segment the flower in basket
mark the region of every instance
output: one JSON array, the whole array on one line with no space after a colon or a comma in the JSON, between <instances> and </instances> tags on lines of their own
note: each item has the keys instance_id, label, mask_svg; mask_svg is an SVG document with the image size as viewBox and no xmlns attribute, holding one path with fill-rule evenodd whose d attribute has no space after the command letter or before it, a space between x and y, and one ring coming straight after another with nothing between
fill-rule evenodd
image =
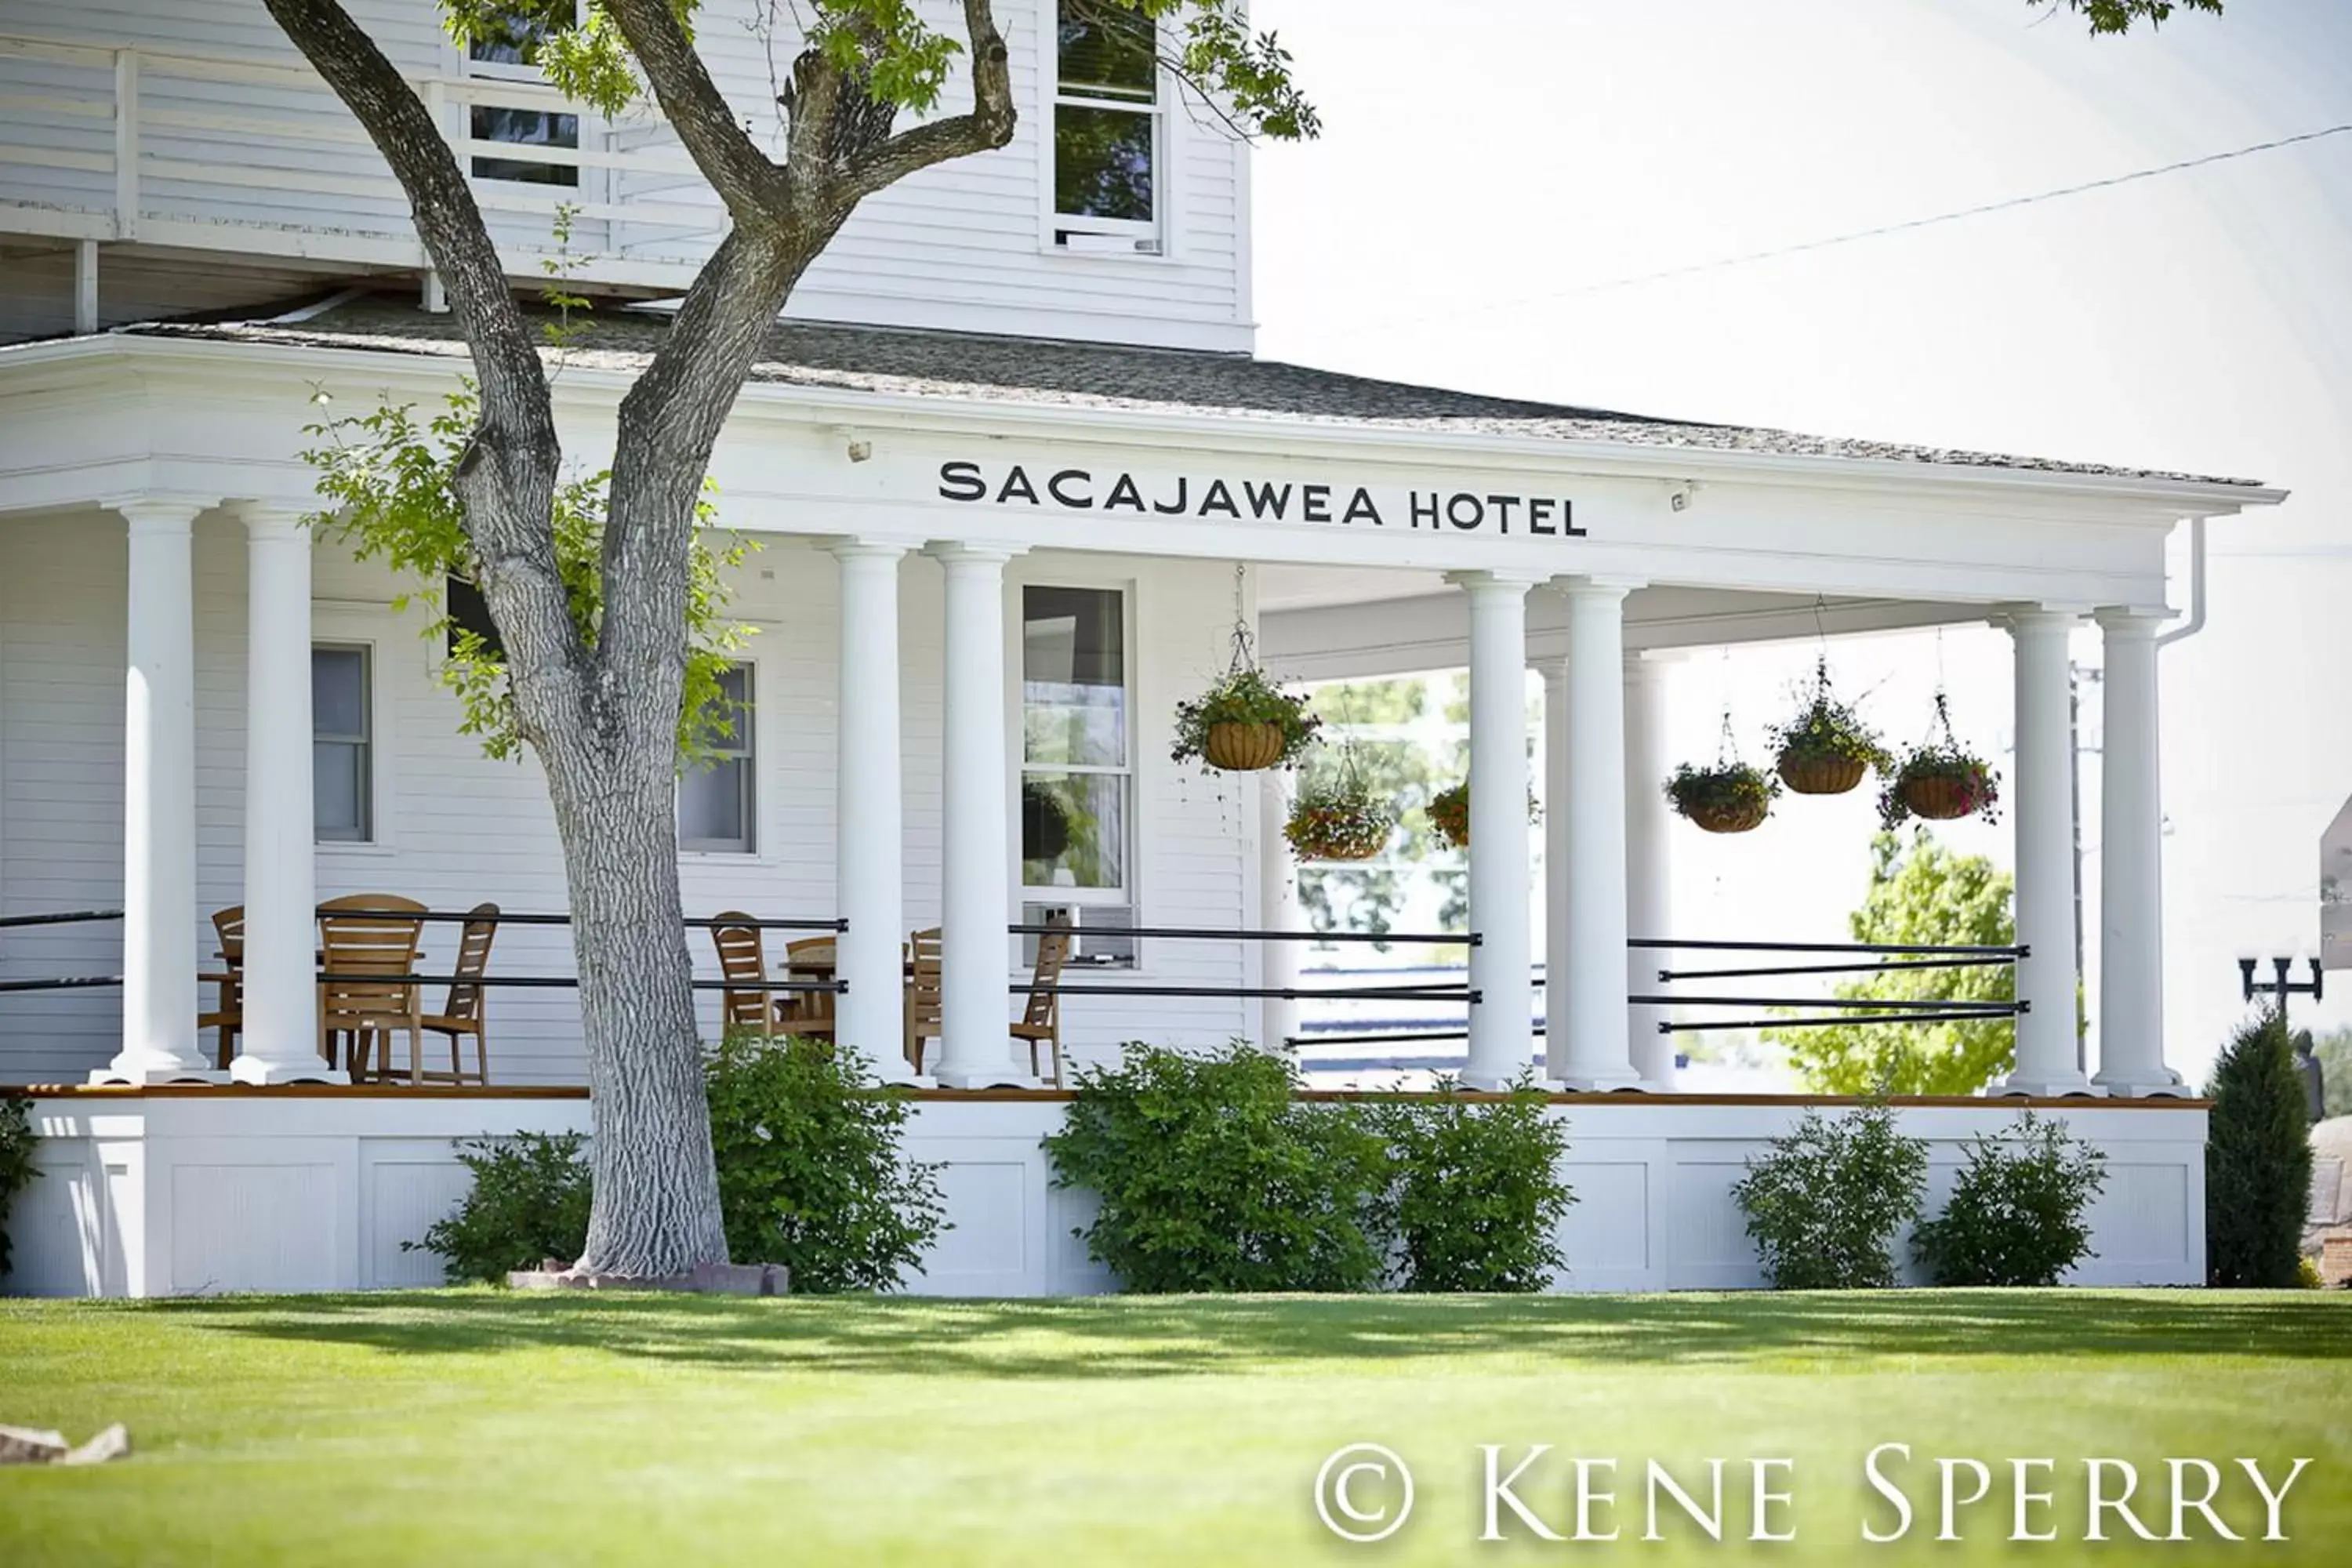
<instances>
[{"instance_id":1,"label":"flower in basket","mask_svg":"<svg viewBox=\"0 0 2352 1568\"><path fill-rule=\"evenodd\" d=\"M1469 785L1466 781L1441 791L1430 798L1426 809L1432 828L1442 844L1450 848L1459 849L1467 847L1469 841ZM1540 819L1540 808L1531 790L1528 798L1528 820L1532 823Z\"/></svg>"},{"instance_id":2,"label":"flower in basket","mask_svg":"<svg viewBox=\"0 0 2352 1568\"><path fill-rule=\"evenodd\" d=\"M1913 816L1934 820L1953 820L1977 814L1989 823L1998 821L1998 775L1979 758L1948 737L1911 748L1882 788L1878 804L1882 823L1889 831Z\"/></svg>"},{"instance_id":3,"label":"flower in basket","mask_svg":"<svg viewBox=\"0 0 2352 1568\"><path fill-rule=\"evenodd\" d=\"M1237 664L1202 695L1176 705L1172 761L1200 760L1211 767L1234 771L1252 771L1296 764L1310 747L1321 721L1308 710L1305 695L1285 689L1252 664Z\"/></svg>"},{"instance_id":4,"label":"flower in basket","mask_svg":"<svg viewBox=\"0 0 2352 1568\"><path fill-rule=\"evenodd\" d=\"M1353 861L1371 858L1386 847L1399 817L1392 805L1375 796L1359 779L1343 778L1328 782L1310 782L1302 787L1284 829L1286 838L1300 859Z\"/></svg>"},{"instance_id":5,"label":"flower in basket","mask_svg":"<svg viewBox=\"0 0 2352 1568\"><path fill-rule=\"evenodd\" d=\"M1891 771L1893 762L1875 731L1862 721L1852 705L1838 700L1830 689L1825 668L1820 670L1810 700L1790 722L1772 727L1769 740L1777 754L1778 772L1789 788L1800 794L1822 795L1844 794L1859 784L1865 771L1875 770L1883 775Z\"/></svg>"},{"instance_id":6,"label":"flower in basket","mask_svg":"<svg viewBox=\"0 0 2352 1568\"><path fill-rule=\"evenodd\" d=\"M1664 785L1664 791L1677 813L1706 831L1723 833L1748 831L1761 824L1769 815L1772 800L1780 793L1780 780L1748 763L1726 760L1705 769L1681 763Z\"/></svg>"}]
</instances>

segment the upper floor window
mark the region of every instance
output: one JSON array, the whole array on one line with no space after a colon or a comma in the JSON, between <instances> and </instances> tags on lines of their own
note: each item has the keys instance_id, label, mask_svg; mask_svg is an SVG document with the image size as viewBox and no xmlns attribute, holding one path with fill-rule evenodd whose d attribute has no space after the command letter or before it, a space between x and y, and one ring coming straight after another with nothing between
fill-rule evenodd
<instances>
[{"instance_id":1,"label":"upper floor window","mask_svg":"<svg viewBox=\"0 0 2352 1568\"><path fill-rule=\"evenodd\" d=\"M1076 0L1059 0L1054 130L1055 238L1057 245L1072 249L1154 252L1160 248L1160 100L1156 23L1139 12Z\"/></svg>"},{"instance_id":2,"label":"upper floor window","mask_svg":"<svg viewBox=\"0 0 2352 1568\"><path fill-rule=\"evenodd\" d=\"M751 665L738 662L719 675L720 700L731 714L731 734L711 746L709 758L688 766L678 780L679 846L690 851L747 853L756 852L754 707L755 695Z\"/></svg>"},{"instance_id":3,"label":"upper floor window","mask_svg":"<svg viewBox=\"0 0 2352 1568\"><path fill-rule=\"evenodd\" d=\"M1067 911L1078 930L1075 961L1131 967L1135 939L1115 933L1135 926L1131 862L1135 795L1126 597L1119 589L1032 585L1023 588L1021 853L1024 923L1043 923L1048 912ZM1034 955L1034 937L1024 946Z\"/></svg>"},{"instance_id":4,"label":"upper floor window","mask_svg":"<svg viewBox=\"0 0 2352 1568\"><path fill-rule=\"evenodd\" d=\"M373 726L369 649L366 646L316 645L312 651L314 837L320 842L366 843L373 840Z\"/></svg>"},{"instance_id":5,"label":"upper floor window","mask_svg":"<svg viewBox=\"0 0 2352 1568\"><path fill-rule=\"evenodd\" d=\"M580 145L580 118L574 114L478 102L469 107L467 132L474 141L509 143L520 146L577 151ZM473 37L467 50L469 75L537 82L542 79L539 69L526 58L538 32L537 25L521 17L509 16L501 20L497 32ZM581 184L577 163L476 155L471 159L471 174L477 178L574 187Z\"/></svg>"}]
</instances>

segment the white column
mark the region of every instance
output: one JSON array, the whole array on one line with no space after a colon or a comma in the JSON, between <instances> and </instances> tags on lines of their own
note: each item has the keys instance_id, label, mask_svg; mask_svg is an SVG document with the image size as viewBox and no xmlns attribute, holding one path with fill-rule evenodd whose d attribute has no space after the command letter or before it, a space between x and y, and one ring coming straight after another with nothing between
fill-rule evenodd
<instances>
[{"instance_id":1,"label":"white column","mask_svg":"<svg viewBox=\"0 0 2352 1568\"><path fill-rule=\"evenodd\" d=\"M92 1082L133 1083L218 1079L196 1051L197 980L191 529L205 502L144 497L116 506L128 523L128 614L124 798L123 1044L109 1067L91 1073Z\"/></svg>"},{"instance_id":2,"label":"white column","mask_svg":"<svg viewBox=\"0 0 2352 1568\"><path fill-rule=\"evenodd\" d=\"M1307 926L1297 894L1297 868L1283 833L1292 804L1289 771L1275 768L1260 774L1260 921L1268 931L1304 931ZM1269 940L1260 944L1262 984L1267 989L1296 988L1301 970L1301 943ZM1264 998L1261 1012L1261 1047L1276 1051L1300 1033L1300 1004L1295 999Z\"/></svg>"},{"instance_id":3,"label":"white column","mask_svg":"<svg viewBox=\"0 0 2352 1568\"><path fill-rule=\"evenodd\" d=\"M1566 578L1559 583L1568 605L1568 652L1566 671L1565 913L1568 942L1564 974L1565 996L1549 1017L1565 1030L1550 1039L1549 1057L1556 1076L1571 1089L1612 1089L1639 1088L1641 1079L1631 1059L1628 1009L1625 700L1622 610L1631 584L1615 580Z\"/></svg>"},{"instance_id":4,"label":"white column","mask_svg":"<svg viewBox=\"0 0 2352 1568\"><path fill-rule=\"evenodd\" d=\"M2070 694L2069 634L2079 618L2073 613L2027 607L2008 617L2015 651L2015 773L2011 811L2015 839L2015 901L2018 941L2031 951L2018 964L2017 992L2030 1010L2016 1022L2016 1067L1999 1092L2053 1096L2092 1092L2076 1062L2076 992Z\"/></svg>"},{"instance_id":5,"label":"white column","mask_svg":"<svg viewBox=\"0 0 2352 1568\"><path fill-rule=\"evenodd\" d=\"M247 535L248 586L245 848L244 1022L233 1077L239 1082L348 1081L346 1073L331 1068L318 1050L311 683L311 535L297 510L248 504L240 508Z\"/></svg>"},{"instance_id":6,"label":"white column","mask_svg":"<svg viewBox=\"0 0 2352 1568\"><path fill-rule=\"evenodd\" d=\"M1670 814L1662 786L1667 771L1665 760L1664 667L1658 658L1634 654L1625 663L1627 890L1629 936L1651 938L1671 936L1669 835ZM1671 1090L1676 1079L1676 1037L1660 1032L1659 1025L1669 1020L1670 1009L1648 1005L1629 1009L1631 1059L1645 1088ZM1668 954L1661 950L1628 951L1627 982L1633 994L1660 993L1656 973Z\"/></svg>"},{"instance_id":7,"label":"white column","mask_svg":"<svg viewBox=\"0 0 2352 1568\"><path fill-rule=\"evenodd\" d=\"M956 543L931 546L945 574L945 636L942 921L942 1047L938 1079L946 1087L1026 1086L1034 1082L1014 1061L1009 1028L1008 924L1011 903L1006 694L1004 674L1003 568L1017 548Z\"/></svg>"},{"instance_id":8,"label":"white column","mask_svg":"<svg viewBox=\"0 0 2352 1568\"><path fill-rule=\"evenodd\" d=\"M1568 1035L1567 989L1568 956L1568 773L1567 668L1565 659L1554 659L1541 666L1544 734L1543 784L1546 935L1545 1038L1545 1079L1559 1082L1565 1068Z\"/></svg>"},{"instance_id":9,"label":"white column","mask_svg":"<svg viewBox=\"0 0 2352 1568\"><path fill-rule=\"evenodd\" d=\"M836 945L836 974L848 987L836 1000L836 1040L862 1053L883 1082L918 1082L904 1051L902 947L906 933L903 916L902 795L898 596L902 543L857 540L832 546L839 566L840 638L836 772L836 911L847 924Z\"/></svg>"},{"instance_id":10,"label":"white column","mask_svg":"<svg viewBox=\"0 0 2352 1568\"><path fill-rule=\"evenodd\" d=\"M2104 722L2101 829L2102 981L2099 1000L2099 1069L2095 1081L2111 1096L2182 1095L2182 1078L2164 1064L2160 804L2157 636L2165 614L2105 608L2095 616L2104 632Z\"/></svg>"},{"instance_id":11,"label":"white column","mask_svg":"<svg viewBox=\"0 0 2352 1568\"><path fill-rule=\"evenodd\" d=\"M1497 1089L1529 1072L1532 1063L1531 880L1527 827L1526 596L1534 576L1481 571L1452 574L1448 579L1464 588L1469 598L1469 781L1468 919L1480 942L1470 952L1469 982L1481 999L1469 1011L1468 1059L1461 1080L1470 1088Z\"/></svg>"}]
</instances>

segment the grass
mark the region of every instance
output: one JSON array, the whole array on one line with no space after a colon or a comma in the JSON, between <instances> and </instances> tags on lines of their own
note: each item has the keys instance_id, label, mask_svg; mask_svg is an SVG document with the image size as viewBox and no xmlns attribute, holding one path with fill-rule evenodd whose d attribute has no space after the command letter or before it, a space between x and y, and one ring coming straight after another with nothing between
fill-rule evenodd
<instances>
[{"instance_id":1,"label":"grass","mask_svg":"<svg viewBox=\"0 0 2352 1568\"><path fill-rule=\"evenodd\" d=\"M121 1303L0 1301L0 1420L86 1435L113 1419L129 1424L136 1455L103 1469L0 1469L0 1563L697 1563L1035 1564L1538 1562L1980 1562L2010 1557L2010 1458L2055 1457L2048 1523L2074 1543L2084 1532L2084 1457L2119 1456L2140 1464L2142 1518L2165 1531L2163 1457L2208 1457L2230 1468L2221 1516L2259 1533L2260 1503L2231 1461L2252 1455L2277 1479L2296 1456L2313 1459L2284 1504L2284 1544L2208 1545L2108 1543L2087 1552L2119 1562L2338 1562L2352 1533L2352 1296L2181 1292L1952 1292L1590 1298L1121 1299L1023 1303L523 1296L456 1292ZM1565 1455L1617 1458L1616 1545L1479 1545L1481 1443L1508 1445L1506 1468L1536 1442L1556 1445L1516 1489L1553 1529L1571 1529ZM1419 1487L1412 1518L1381 1548L1342 1545L1318 1523L1311 1488L1325 1455L1355 1441L1382 1442L1412 1465ZM1657 1545L1641 1542L1643 1462L1655 1458L1704 1500L1708 1458L1727 1458L1727 1542L1718 1547L1668 1507ZM1748 1544L1749 1459L1792 1458L1796 1547ZM1990 1500L1960 1517L1960 1545L1934 1545L1935 1456L1979 1457L1994 1467ZM1903 1542L1864 1546L1858 1531L1894 1515L1861 1481L1863 1454L1885 1440L1913 1446L1897 1482L1920 1515Z\"/></svg>"}]
</instances>

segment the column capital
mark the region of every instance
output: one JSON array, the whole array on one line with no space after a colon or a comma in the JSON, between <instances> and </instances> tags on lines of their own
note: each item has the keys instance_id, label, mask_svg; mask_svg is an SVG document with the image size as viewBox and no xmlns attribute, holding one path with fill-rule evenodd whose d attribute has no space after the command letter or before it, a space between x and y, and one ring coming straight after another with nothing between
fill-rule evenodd
<instances>
[{"instance_id":1,"label":"column capital","mask_svg":"<svg viewBox=\"0 0 2352 1568\"><path fill-rule=\"evenodd\" d=\"M219 504L218 499L145 493L105 499L99 504L122 517L133 534L159 534L187 533L195 517Z\"/></svg>"},{"instance_id":2,"label":"column capital","mask_svg":"<svg viewBox=\"0 0 2352 1568\"><path fill-rule=\"evenodd\" d=\"M250 540L262 540L291 537L306 531L310 512L299 505L278 500L241 499L226 504L242 522Z\"/></svg>"},{"instance_id":3,"label":"column capital","mask_svg":"<svg viewBox=\"0 0 2352 1568\"><path fill-rule=\"evenodd\" d=\"M856 536L834 539L824 547L839 561L866 560L897 562L914 550L920 548L919 541Z\"/></svg>"},{"instance_id":4,"label":"column capital","mask_svg":"<svg viewBox=\"0 0 2352 1568\"><path fill-rule=\"evenodd\" d=\"M1630 576L1612 574L1575 574L1556 576L1550 579L1550 585L1564 596L1573 599L1607 599L1622 601L1630 592L1647 585L1646 580Z\"/></svg>"},{"instance_id":5,"label":"column capital","mask_svg":"<svg viewBox=\"0 0 2352 1568\"><path fill-rule=\"evenodd\" d=\"M2021 603L2001 606L1988 617L1989 624L2015 634L2053 629L2070 630L2081 624L2089 605Z\"/></svg>"},{"instance_id":6,"label":"column capital","mask_svg":"<svg viewBox=\"0 0 2352 1568\"><path fill-rule=\"evenodd\" d=\"M1024 545L994 542L932 541L923 545L923 552L946 564L992 564L1001 566L1027 552L1028 547Z\"/></svg>"},{"instance_id":7,"label":"column capital","mask_svg":"<svg viewBox=\"0 0 2352 1568\"><path fill-rule=\"evenodd\" d=\"M1469 569L1452 571L1444 574L1445 581L1450 584L1474 592L1481 589L1507 591L1514 595L1524 595L1527 591L1549 580L1549 574L1540 571L1505 568L1501 569Z\"/></svg>"},{"instance_id":8,"label":"column capital","mask_svg":"<svg viewBox=\"0 0 2352 1568\"><path fill-rule=\"evenodd\" d=\"M2168 607L2120 606L2103 606L2094 612L2093 618L2110 641L2153 639L2166 623L2177 617L2178 613Z\"/></svg>"}]
</instances>

